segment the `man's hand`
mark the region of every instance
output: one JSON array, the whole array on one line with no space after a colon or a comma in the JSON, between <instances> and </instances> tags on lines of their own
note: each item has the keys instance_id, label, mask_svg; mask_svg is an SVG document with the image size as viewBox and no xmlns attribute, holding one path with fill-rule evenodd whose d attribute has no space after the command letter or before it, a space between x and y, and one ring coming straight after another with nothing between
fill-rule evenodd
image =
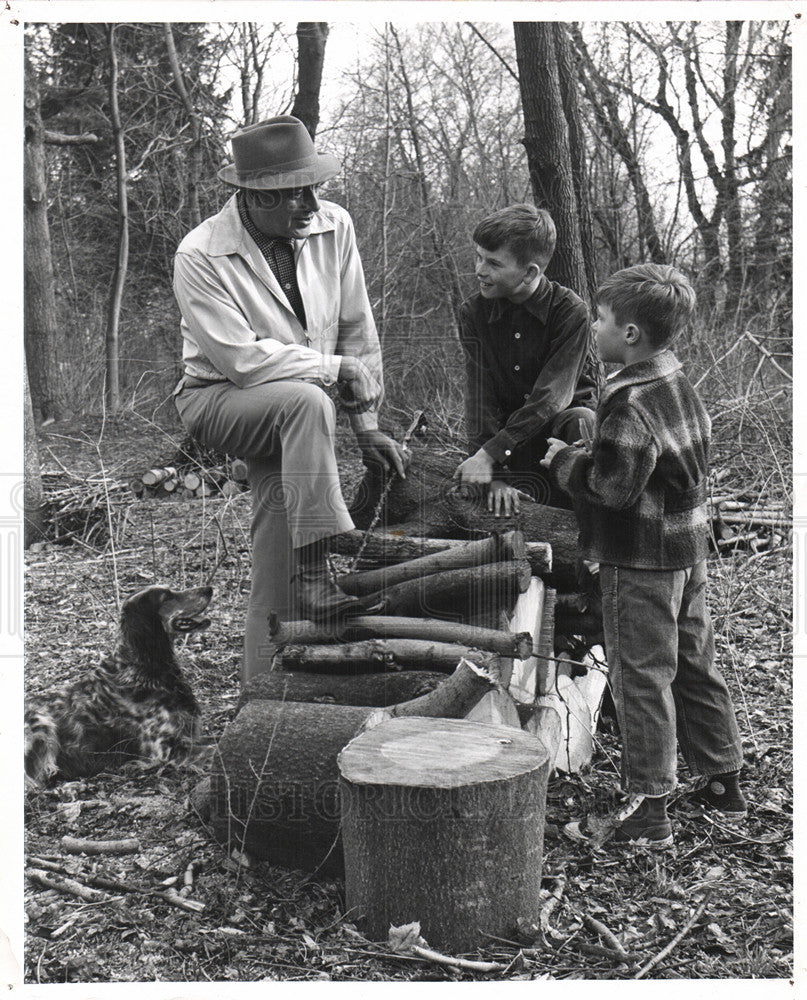
<instances>
[{"instance_id":1,"label":"man's hand","mask_svg":"<svg viewBox=\"0 0 807 1000\"><path fill-rule=\"evenodd\" d=\"M520 500L518 491L501 480L493 480L489 487L487 509L497 517L501 516L508 517L520 513Z\"/></svg>"},{"instance_id":2,"label":"man's hand","mask_svg":"<svg viewBox=\"0 0 807 1000\"><path fill-rule=\"evenodd\" d=\"M368 467L379 466L388 472L396 472L402 479L406 479L405 472L409 459L409 453L403 446L378 429L361 431L356 433L356 439L362 454L363 461Z\"/></svg>"},{"instance_id":3,"label":"man's hand","mask_svg":"<svg viewBox=\"0 0 807 1000\"><path fill-rule=\"evenodd\" d=\"M453 478L459 481L459 492L466 497L477 487L490 484L493 478L494 459L481 447L474 455L460 463L455 472Z\"/></svg>"},{"instance_id":4,"label":"man's hand","mask_svg":"<svg viewBox=\"0 0 807 1000\"><path fill-rule=\"evenodd\" d=\"M340 396L345 407L350 412L361 413L373 408L378 402L381 396L381 386L363 363L357 358L350 356L343 356L340 365L338 379Z\"/></svg>"},{"instance_id":5,"label":"man's hand","mask_svg":"<svg viewBox=\"0 0 807 1000\"><path fill-rule=\"evenodd\" d=\"M569 446L567 443L557 438L549 437L547 440L548 446L547 451L543 459L540 460L540 465L549 468L554 457L559 451Z\"/></svg>"}]
</instances>

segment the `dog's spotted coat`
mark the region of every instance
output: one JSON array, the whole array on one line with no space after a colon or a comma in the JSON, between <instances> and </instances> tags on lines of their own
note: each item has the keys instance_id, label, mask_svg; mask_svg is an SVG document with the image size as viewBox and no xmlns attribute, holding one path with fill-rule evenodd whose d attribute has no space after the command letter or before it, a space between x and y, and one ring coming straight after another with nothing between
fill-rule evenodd
<instances>
[{"instance_id":1,"label":"dog's spotted coat","mask_svg":"<svg viewBox=\"0 0 807 1000\"><path fill-rule=\"evenodd\" d=\"M136 758L163 760L184 755L200 732L200 709L191 689L183 677L173 649L174 635L206 628L209 621L199 618L211 599L212 589L207 586L177 593L164 586L151 586L126 600L122 607L119 639L113 653L74 684L26 705L25 732L25 766L29 782L44 784L56 779L73 779L95 774Z\"/></svg>"}]
</instances>

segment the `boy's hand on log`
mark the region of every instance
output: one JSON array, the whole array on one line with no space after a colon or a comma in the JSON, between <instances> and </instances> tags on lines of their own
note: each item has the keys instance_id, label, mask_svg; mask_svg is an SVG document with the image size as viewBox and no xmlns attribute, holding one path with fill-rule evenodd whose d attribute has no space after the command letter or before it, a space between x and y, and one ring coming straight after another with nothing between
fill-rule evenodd
<instances>
[{"instance_id":1,"label":"boy's hand on log","mask_svg":"<svg viewBox=\"0 0 807 1000\"><path fill-rule=\"evenodd\" d=\"M508 517L516 515L520 512L519 491L500 480L493 480L488 491L488 498L487 509L497 517L501 516Z\"/></svg>"},{"instance_id":2,"label":"boy's hand on log","mask_svg":"<svg viewBox=\"0 0 807 1000\"><path fill-rule=\"evenodd\" d=\"M492 482L494 461L492 457L481 447L476 453L459 464L452 479L459 480L459 490L462 495L467 496L474 491L476 487L488 485Z\"/></svg>"},{"instance_id":3,"label":"boy's hand on log","mask_svg":"<svg viewBox=\"0 0 807 1000\"><path fill-rule=\"evenodd\" d=\"M362 454L363 463L369 467L378 466L388 471L397 473L402 479L406 479L406 468L409 458L407 450L400 444L380 430L372 429L356 432L356 439Z\"/></svg>"},{"instance_id":4,"label":"boy's hand on log","mask_svg":"<svg viewBox=\"0 0 807 1000\"><path fill-rule=\"evenodd\" d=\"M540 465L549 468L553 459L559 451L569 447L566 442L556 438L550 437L547 440L548 446L547 451L543 459L540 460Z\"/></svg>"}]
</instances>

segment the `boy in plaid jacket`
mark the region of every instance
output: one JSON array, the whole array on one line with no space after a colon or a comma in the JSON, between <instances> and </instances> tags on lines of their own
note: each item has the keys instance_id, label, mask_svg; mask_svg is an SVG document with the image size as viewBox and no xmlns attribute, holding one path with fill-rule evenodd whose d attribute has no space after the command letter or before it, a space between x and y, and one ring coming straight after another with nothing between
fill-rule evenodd
<instances>
[{"instance_id":1,"label":"boy in plaid jacket","mask_svg":"<svg viewBox=\"0 0 807 1000\"><path fill-rule=\"evenodd\" d=\"M602 839L603 830L613 831L615 841L659 849L673 844L672 829L665 805L676 783L677 743L692 773L704 780L696 797L734 821L746 815L746 802L737 782L742 760L739 735L729 692L714 662L713 630L706 603L708 528L706 497L710 420L697 394L668 347L694 312L695 292L683 274L672 267L646 263L617 272L599 288L595 335L601 360L623 366L607 380L599 402L591 453L552 438L542 463L572 499L579 524L583 558L598 563L603 597L603 621L612 690L622 739L622 783L628 803L596 833L584 822L569 824L565 831L576 839Z\"/></svg>"}]
</instances>

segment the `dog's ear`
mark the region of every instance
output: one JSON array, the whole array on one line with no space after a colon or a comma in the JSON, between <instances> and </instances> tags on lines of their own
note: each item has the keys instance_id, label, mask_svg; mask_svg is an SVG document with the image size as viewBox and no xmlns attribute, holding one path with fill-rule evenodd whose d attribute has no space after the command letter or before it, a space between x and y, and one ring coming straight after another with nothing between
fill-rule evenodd
<instances>
[{"instance_id":1,"label":"dog's ear","mask_svg":"<svg viewBox=\"0 0 807 1000\"><path fill-rule=\"evenodd\" d=\"M124 601L121 609L123 613L133 611L137 609L144 611L148 609L156 612L166 600L174 596L172 591L164 585L151 585L130 596Z\"/></svg>"}]
</instances>

